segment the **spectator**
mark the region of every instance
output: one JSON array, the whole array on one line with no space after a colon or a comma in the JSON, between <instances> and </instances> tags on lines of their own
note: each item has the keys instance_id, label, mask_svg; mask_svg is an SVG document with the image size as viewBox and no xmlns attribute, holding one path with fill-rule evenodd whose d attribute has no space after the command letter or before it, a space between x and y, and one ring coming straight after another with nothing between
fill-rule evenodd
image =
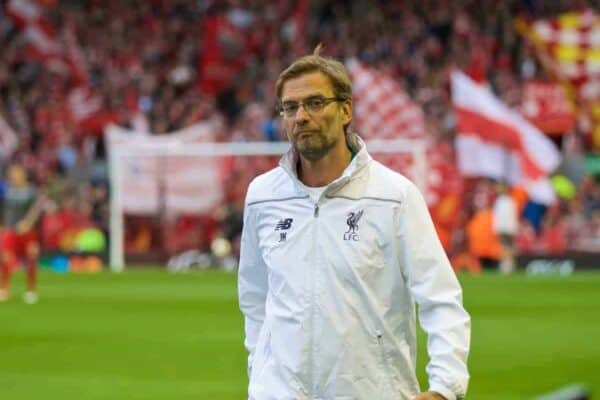
<instances>
[{"instance_id":1,"label":"spectator","mask_svg":"<svg viewBox=\"0 0 600 400\"><path fill-rule=\"evenodd\" d=\"M499 266L499 270L505 274L509 274L513 272L516 266L515 259L515 251L514 238L517 233L518 227L518 211L516 203L509 193L507 184L503 182L496 184L497 196L493 205L493 228L495 233L499 236L502 247L502 259Z\"/></svg>"},{"instance_id":2,"label":"spectator","mask_svg":"<svg viewBox=\"0 0 600 400\"><path fill-rule=\"evenodd\" d=\"M106 163L101 137L103 125L110 121L155 134L166 134L205 120L223 121L217 140L261 141L283 139L274 111L273 86L277 73L296 55L305 53L317 43L324 42L328 54L340 58L356 57L391 74L424 109L429 129L434 136L452 139L454 126L448 90L448 71L458 66L479 82L487 82L511 106L519 100L522 81L544 75L531 47L515 34L514 20L517 15L548 16L593 5L592 1L531 2L482 0L389 2L381 0L352 2L332 1L312 2L306 10L298 9L297 2L279 0L270 2L174 1L109 0L84 2L52 2L41 14L57 32L55 39L59 46L68 44L71 52L79 53L81 77L72 74L36 54L7 12L0 12L0 114L17 134L23 164L39 176L39 184L53 186L47 179L85 186L94 178L89 170L92 162ZM578 239L591 223L591 218L600 208L600 187L591 176L582 180L578 194L582 206L573 217L569 207L563 210L566 235L575 239L564 244L577 247ZM254 162L234 161L229 184L226 190L240 196L253 173L270 168L271 159ZM108 226L105 191L92 200L92 217L103 230ZM582 144L564 168L581 181ZM50 178L43 176L58 166L62 169ZM4 165L11 155L2 153ZM467 201L465 208L478 207ZM579 221L580 211L587 219ZM584 224L585 229L572 228Z\"/></svg>"}]
</instances>

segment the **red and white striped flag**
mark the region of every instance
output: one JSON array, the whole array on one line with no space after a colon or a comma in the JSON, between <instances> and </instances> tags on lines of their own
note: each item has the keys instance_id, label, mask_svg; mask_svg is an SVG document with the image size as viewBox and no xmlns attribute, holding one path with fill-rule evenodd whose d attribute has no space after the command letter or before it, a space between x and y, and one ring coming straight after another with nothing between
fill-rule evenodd
<instances>
[{"instance_id":1,"label":"red and white striped flag","mask_svg":"<svg viewBox=\"0 0 600 400\"><path fill-rule=\"evenodd\" d=\"M80 132L91 133L101 133L103 126L110 120L115 120L113 116L103 115L104 109L101 96L95 92L89 83L88 69L83 50L77 39L74 22L69 15L63 15L64 23L59 36L49 20L45 15L46 7L34 0L10 0L7 6L7 13L12 19L16 26L27 39L34 51L35 56L40 59L52 69L70 77L75 86L68 95L67 104L72 119L77 125Z\"/></svg>"},{"instance_id":2,"label":"red and white striped flag","mask_svg":"<svg viewBox=\"0 0 600 400\"><path fill-rule=\"evenodd\" d=\"M397 81L383 72L364 66L358 60L354 59L347 62L346 66L353 82L354 112L354 122L359 129L362 137L369 139L424 139L428 137L423 112L420 107L411 100Z\"/></svg>"},{"instance_id":3,"label":"red and white striped flag","mask_svg":"<svg viewBox=\"0 0 600 400\"><path fill-rule=\"evenodd\" d=\"M32 48L34 55L56 70L68 73L69 67L63 56L63 48L57 37L56 31L52 25L44 15L42 6L32 0L10 0L6 7L6 13L12 20L15 25L22 33Z\"/></svg>"},{"instance_id":4,"label":"red and white striped flag","mask_svg":"<svg viewBox=\"0 0 600 400\"><path fill-rule=\"evenodd\" d=\"M524 186L532 199L547 205L554 201L554 193L546 177L557 168L560 162L560 155L554 144L539 130L517 112L509 108L486 87L477 84L464 74L455 70L451 77L452 98L456 113L458 134L456 139L459 167L463 174L469 176L485 176Z\"/></svg>"},{"instance_id":5,"label":"red and white striped flag","mask_svg":"<svg viewBox=\"0 0 600 400\"><path fill-rule=\"evenodd\" d=\"M74 25L69 16L63 16L66 22L59 36L55 28L46 16L44 6L33 0L9 0L6 9L7 14L30 45L34 57L43 61L53 69L71 76L78 85L86 85L88 80L87 68L82 50L77 41Z\"/></svg>"}]
</instances>

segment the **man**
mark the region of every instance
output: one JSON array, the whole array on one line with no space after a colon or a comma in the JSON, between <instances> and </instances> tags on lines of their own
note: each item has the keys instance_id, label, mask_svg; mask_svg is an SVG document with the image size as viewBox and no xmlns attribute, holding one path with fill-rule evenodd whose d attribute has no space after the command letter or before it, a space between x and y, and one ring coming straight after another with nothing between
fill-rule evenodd
<instances>
[{"instance_id":1,"label":"man","mask_svg":"<svg viewBox=\"0 0 600 400\"><path fill-rule=\"evenodd\" d=\"M463 398L467 387L468 377L466 362L469 347L470 319L461 304L461 289L439 242L423 199L414 185L405 178L371 159L361 139L347 129L352 119L351 83L342 63L319 56L320 46L312 54L299 59L279 75L277 90L284 127L293 148L282 158L279 167L254 179L249 188L246 199L239 271L239 302L245 317L246 346L249 351L249 400L299 400L303 399L360 400L434 400ZM420 393L415 371L416 356L415 301L419 304L420 324L428 334L429 365L429 391Z\"/></svg>"},{"instance_id":2,"label":"man","mask_svg":"<svg viewBox=\"0 0 600 400\"><path fill-rule=\"evenodd\" d=\"M7 179L8 183L3 200L3 228L0 234L0 301L6 301L10 295L10 279L13 270L17 268L23 258L26 264L27 290L22 298L28 304L37 303L38 297L36 291L36 277L38 257L40 250L34 226L39 217L41 210L41 205L37 200L36 191L28 181L26 169L21 165L16 163L9 166L7 170Z\"/></svg>"}]
</instances>

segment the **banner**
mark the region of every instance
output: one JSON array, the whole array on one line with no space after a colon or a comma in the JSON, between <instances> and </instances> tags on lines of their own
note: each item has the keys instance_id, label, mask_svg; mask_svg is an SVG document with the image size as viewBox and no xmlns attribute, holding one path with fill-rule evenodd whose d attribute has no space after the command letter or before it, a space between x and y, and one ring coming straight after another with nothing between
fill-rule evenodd
<instances>
[{"instance_id":1,"label":"banner","mask_svg":"<svg viewBox=\"0 0 600 400\"><path fill-rule=\"evenodd\" d=\"M105 130L105 138L109 155L114 156L115 148L125 149L131 156L124 157L120 171L122 205L125 213L140 215L156 215L163 211L177 213L191 213L202 214L210 211L222 201L223 193L219 170L219 159L212 157L165 155L155 155L157 148L207 142L214 142L216 133L220 128L217 123L208 122L195 125L180 131L161 136L132 131L110 124ZM149 149L153 151L149 156Z\"/></svg>"},{"instance_id":2,"label":"banner","mask_svg":"<svg viewBox=\"0 0 600 400\"><path fill-rule=\"evenodd\" d=\"M560 154L552 142L540 131L517 112L509 108L486 87L477 84L460 71L454 71L451 76L452 99L457 117L457 132L456 145L460 170L467 176L485 176L523 186L528 192L532 199L543 204L551 204L554 200L554 192L546 177L557 168L560 162Z\"/></svg>"}]
</instances>

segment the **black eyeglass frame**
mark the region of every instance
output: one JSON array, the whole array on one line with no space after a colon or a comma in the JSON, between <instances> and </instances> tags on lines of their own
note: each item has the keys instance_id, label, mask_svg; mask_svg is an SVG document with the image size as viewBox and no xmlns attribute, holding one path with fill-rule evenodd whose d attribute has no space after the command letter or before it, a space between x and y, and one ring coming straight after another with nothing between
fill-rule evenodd
<instances>
[{"instance_id":1,"label":"black eyeglass frame","mask_svg":"<svg viewBox=\"0 0 600 400\"><path fill-rule=\"evenodd\" d=\"M294 102L278 103L277 110L281 117L288 118L295 116L299 108L303 107L306 112L312 115L316 114L323 110L330 102L340 102L347 101L347 99L342 97L330 97L312 96L302 101ZM309 104L314 101L318 101L318 104Z\"/></svg>"}]
</instances>

